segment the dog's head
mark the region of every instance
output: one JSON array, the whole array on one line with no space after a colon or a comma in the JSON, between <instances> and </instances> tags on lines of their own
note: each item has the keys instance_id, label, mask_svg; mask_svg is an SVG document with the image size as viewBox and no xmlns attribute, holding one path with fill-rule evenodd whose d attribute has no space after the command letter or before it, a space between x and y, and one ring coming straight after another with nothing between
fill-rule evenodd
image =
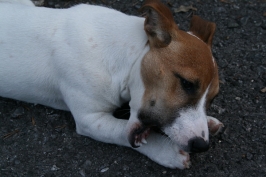
<instances>
[{"instance_id":1,"label":"dog's head","mask_svg":"<svg viewBox=\"0 0 266 177\"><path fill-rule=\"evenodd\" d=\"M212 40L215 30L215 24L204 20L197 16L193 16L192 18L189 32L185 32L179 29L175 23L171 11L164 5L158 1L147 1L143 8L146 13L146 18L144 28L148 37L148 41L150 49L142 60L140 72L142 83L140 87L144 88L137 90L141 93L136 93L141 99L132 99L130 103L131 109L131 117L138 117L135 122L129 121L130 126L129 131L129 141L133 147L137 147L147 135L147 131L151 126L159 127L171 140L179 145L184 150L190 152L200 152L208 149L209 134L205 110L208 106L219 90L218 69L211 51ZM137 95L130 94L134 97Z\"/></svg>"}]
</instances>

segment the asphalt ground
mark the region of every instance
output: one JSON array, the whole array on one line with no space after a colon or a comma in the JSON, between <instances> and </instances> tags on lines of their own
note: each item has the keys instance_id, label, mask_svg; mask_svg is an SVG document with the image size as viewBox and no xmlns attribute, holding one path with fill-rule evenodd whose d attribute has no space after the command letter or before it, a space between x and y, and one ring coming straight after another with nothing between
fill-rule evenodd
<instances>
[{"instance_id":1,"label":"asphalt ground","mask_svg":"<svg viewBox=\"0 0 266 177\"><path fill-rule=\"evenodd\" d=\"M221 120L226 126L224 132L214 137L210 137L211 148L208 152L197 154L191 154L192 165L190 169L182 170L173 170L160 166L137 152L129 148L98 142L87 137L78 135L75 131L75 124L71 113L57 110L39 105L35 105L8 99L0 98L0 177L25 176L43 176L47 177L58 176L70 176L74 177L85 176L124 176L128 177L145 176L158 176L225 177L266 177L266 50L266 0L178 0L163 1L172 9L176 21L181 29L188 30L190 18L193 13L205 19L215 22L217 27L212 50L219 66L220 82L220 92L207 113ZM142 4L142 0L124 1L114 0L110 1L104 0L76 0L72 1L62 0L44 0L42 5L51 8L65 8L83 2L88 2L113 8L131 15L141 15L138 11ZM181 5L194 7L186 12L177 12Z\"/></svg>"}]
</instances>

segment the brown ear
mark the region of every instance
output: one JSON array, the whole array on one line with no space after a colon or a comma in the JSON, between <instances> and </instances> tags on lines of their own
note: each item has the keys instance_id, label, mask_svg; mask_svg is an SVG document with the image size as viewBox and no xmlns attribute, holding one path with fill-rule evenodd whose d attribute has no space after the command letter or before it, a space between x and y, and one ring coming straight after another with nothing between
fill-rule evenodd
<instances>
[{"instance_id":1,"label":"brown ear","mask_svg":"<svg viewBox=\"0 0 266 177\"><path fill-rule=\"evenodd\" d=\"M216 24L208 21L204 20L198 16L194 15L191 20L190 28L190 32L191 32L202 40L209 46L211 47L212 46L212 42L213 36L215 32L216 26Z\"/></svg>"},{"instance_id":2,"label":"brown ear","mask_svg":"<svg viewBox=\"0 0 266 177\"><path fill-rule=\"evenodd\" d=\"M146 0L146 2L145 3L141 9L141 11L145 11L146 19L145 18L144 28L148 36L149 42L151 47L165 47L170 44L171 40L171 29L172 31L174 24L176 27L172 13L169 8L162 3L158 0Z\"/></svg>"}]
</instances>

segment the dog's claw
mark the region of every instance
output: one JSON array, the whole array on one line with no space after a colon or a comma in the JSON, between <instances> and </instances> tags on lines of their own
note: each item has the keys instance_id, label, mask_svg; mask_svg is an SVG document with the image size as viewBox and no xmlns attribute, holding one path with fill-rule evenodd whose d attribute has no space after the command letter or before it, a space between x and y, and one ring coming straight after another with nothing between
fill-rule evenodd
<instances>
[{"instance_id":1,"label":"dog's claw","mask_svg":"<svg viewBox=\"0 0 266 177\"><path fill-rule=\"evenodd\" d=\"M145 138L144 137L141 141L143 144L147 144L147 142Z\"/></svg>"},{"instance_id":2,"label":"dog's claw","mask_svg":"<svg viewBox=\"0 0 266 177\"><path fill-rule=\"evenodd\" d=\"M147 144L147 142L145 138L143 138L140 140L139 141L138 136L135 140L134 144L136 145L134 146L139 146L139 147L145 144Z\"/></svg>"},{"instance_id":3,"label":"dog's claw","mask_svg":"<svg viewBox=\"0 0 266 177\"><path fill-rule=\"evenodd\" d=\"M144 143L135 141L135 143L134 143L136 147L141 147L143 144Z\"/></svg>"},{"instance_id":4,"label":"dog's claw","mask_svg":"<svg viewBox=\"0 0 266 177\"><path fill-rule=\"evenodd\" d=\"M149 134L150 130L150 128L147 128L146 130L141 133L134 136L134 145L135 147L139 147L145 144L147 144L147 143L146 139Z\"/></svg>"}]
</instances>

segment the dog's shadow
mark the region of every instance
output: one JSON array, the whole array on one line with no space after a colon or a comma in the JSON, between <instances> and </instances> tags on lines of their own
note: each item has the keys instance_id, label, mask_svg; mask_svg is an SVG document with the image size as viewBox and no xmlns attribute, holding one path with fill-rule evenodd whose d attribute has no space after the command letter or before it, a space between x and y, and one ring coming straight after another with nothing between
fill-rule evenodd
<instances>
[{"instance_id":1,"label":"dog's shadow","mask_svg":"<svg viewBox=\"0 0 266 177\"><path fill-rule=\"evenodd\" d=\"M124 103L121 107L117 108L113 113L113 115L115 118L122 119L129 119L130 115L130 111L129 102Z\"/></svg>"}]
</instances>

